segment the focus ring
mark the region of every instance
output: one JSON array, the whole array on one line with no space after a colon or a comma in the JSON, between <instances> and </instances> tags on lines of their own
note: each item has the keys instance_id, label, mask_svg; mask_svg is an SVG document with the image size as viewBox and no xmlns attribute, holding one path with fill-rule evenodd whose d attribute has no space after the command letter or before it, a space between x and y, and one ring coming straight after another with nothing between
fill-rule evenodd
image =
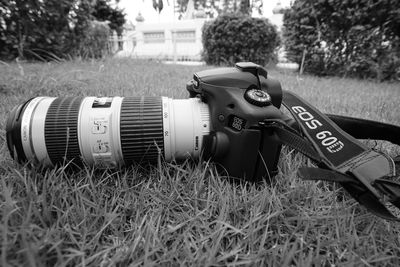
<instances>
[{"instance_id":1,"label":"focus ring","mask_svg":"<svg viewBox=\"0 0 400 267\"><path fill-rule=\"evenodd\" d=\"M67 163L71 161L75 163L81 163L77 129L78 125L79 108L83 98L81 97L67 97L63 98L56 98L51 104L48 110L45 121L45 142L48 154L50 159L54 165Z\"/></svg>"},{"instance_id":2,"label":"focus ring","mask_svg":"<svg viewBox=\"0 0 400 267\"><path fill-rule=\"evenodd\" d=\"M164 142L163 131L162 108L162 97L125 97L122 102L121 108L120 125L121 144L123 157L126 165L128 165L134 162L149 161L156 161L160 152L164 155Z\"/></svg>"}]
</instances>

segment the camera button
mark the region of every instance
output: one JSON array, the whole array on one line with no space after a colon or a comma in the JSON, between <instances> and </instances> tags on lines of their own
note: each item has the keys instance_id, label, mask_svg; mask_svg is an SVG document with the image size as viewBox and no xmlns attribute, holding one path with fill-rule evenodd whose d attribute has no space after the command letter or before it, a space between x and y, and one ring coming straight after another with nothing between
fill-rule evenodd
<instances>
[{"instance_id":1,"label":"camera button","mask_svg":"<svg viewBox=\"0 0 400 267\"><path fill-rule=\"evenodd\" d=\"M263 107L271 104L271 98L269 94L264 91L257 89L250 89L245 92L244 98L251 104L261 107Z\"/></svg>"}]
</instances>

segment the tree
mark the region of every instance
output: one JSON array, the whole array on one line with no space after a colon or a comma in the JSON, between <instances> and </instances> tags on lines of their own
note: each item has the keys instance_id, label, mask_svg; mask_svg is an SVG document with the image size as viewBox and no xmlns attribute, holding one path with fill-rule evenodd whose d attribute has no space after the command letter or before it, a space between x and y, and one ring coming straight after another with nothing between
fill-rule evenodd
<instances>
[{"instance_id":1,"label":"tree","mask_svg":"<svg viewBox=\"0 0 400 267\"><path fill-rule=\"evenodd\" d=\"M93 10L92 14L94 18L100 21L109 21L109 26L112 30L116 31L117 35L120 36L122 35L123 27L126 21L124 11L118 8L112 8L110 4L110 0L97 0L93 8Z\"/></svg>"},{"instance_id":2,"label":"tree","mask_svg":"<svg viewBox=\"0 0 400 267\"><path fill-rule=\"evenodd\" d=\"M123 25L125 21L123 11L111 8L109 0L45 0L2 0L0 3L0 57L3 59L12 59L16 57L32 59L48 60L67 57L76 55L77 52L87 40L89 32L91 32L91 23L94 18L101 20L110 20L110 27L121 33Z\"/></svg>"},{"instance_id":3,"label":"tree","mask_svg":"<svg viewBox=\"0 0 400 267\"><path fill-rule=\"evenodd\" d=\"M162 0L152 0L153 2L153 7L157 12L161 13L162 10L164 5Z\"/></svg>"},{"instance_id":4,"label":"tree","mask_svg":"<svg viewBox=\"0 0 400 267\"><path fill-rule=\"evenodd\" d=\"M9 59L18 56L21 58L30 57L43 57L47 58L53 55L57 56L62 55L66 52L66 48L71 40L70 36L72 32L69 22L77 17L70 16L71 12L76 12L76 0L63 0L59 1L55 0L42 1L36 0L24 0L26 1L13 0L0 2L0 57Z\"/></svg>"},{"instance_id":5,"label":"tree","mask_svg":"<svg viewBox=\"0 0 400 267\"><path fill-rule=\"evenodd\" d=\"M284 31L285 45L290 59L298 63L303 62L306 71L321 75L344 75L364 78L373 77L380 80L393 77L400 65L400 2L396 0L384 0L380 1L360 0L347 1L337 0L322 0L316 1L296 0L290 9L284 13Z\"/></svg>"},{"instance_id":6,"label":"tree","mask_svg":"<svg viewBox=\"0 0 400 267\"><path fill-rule=\"evenodd\" d=\"M175 11L179 14L179 18L182 18L188 8L188 5L193 5L195 10L198 10L199 8L203 8L208 17L213 18L215 13L219 14L232 13L239 13L245 15L250 15L253 8L256 8L261 15L262 13L262 0L176 0ZM163 0L153 0L153 6L156 11L161 12L164 5ZM171 2L171 0L167 0L167 4Z\"/></svg>"},{"instance_id":7,"label":"tree","mask_svg":"<svg viewBox=\"0 0 400 267\"><path fill-rule=\"evenodd\" d=\"M218 7L217 5L219 1L220 0L177 0L176 2L175 11L179 14L179 18L183 18L184 15L188 9L192 9L197 10L200 8L204 8L205 14L209 17L213 17L213 11L216 10L218 11Z\"/></svg>"}]
</instances>

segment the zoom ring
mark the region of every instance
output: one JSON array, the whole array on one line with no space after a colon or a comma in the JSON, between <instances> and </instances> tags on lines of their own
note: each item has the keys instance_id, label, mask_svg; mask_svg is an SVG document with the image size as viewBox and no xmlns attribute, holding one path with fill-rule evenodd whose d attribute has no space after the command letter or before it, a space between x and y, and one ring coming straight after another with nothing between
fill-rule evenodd
<instances>
[{"instance_id":1,"label":"zoom ring","mask_svg":"<svg viewBox=\"0 0 400 267\"><path fill-rule=\"evenodd\" d=\"M164 156L163 120L162 119L162 101L161 97L125 97L122 102L121 108L120 125L121 144L123 157L126 165L132 164L132 162L140 162L147 161L154 162L158 157L161 152Z\"/></svg>"},{"instance_id":2,"label":"zoom ring","mask_svg":"<svg viewBox=\"0 0 400 267\"><path fill-rule=\"evenodd\" d=\"M64 98L56 98L51 104L47 113L45 121L45 142L48 154L51 160L54 165L68 163L71 161L81 164L81 161L77 130L78 126L78 118L80 106L83 98L81 97L66 97Z\"/></svg>"}]
</instances>

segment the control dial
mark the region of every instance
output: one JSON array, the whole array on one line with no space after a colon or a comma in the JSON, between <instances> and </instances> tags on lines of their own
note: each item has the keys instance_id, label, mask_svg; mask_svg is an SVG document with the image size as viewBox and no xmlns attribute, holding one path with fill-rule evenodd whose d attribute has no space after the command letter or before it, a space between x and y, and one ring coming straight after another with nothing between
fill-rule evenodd
<instances>
[{"instance_id":1,"label":"control dial","mask_svg":"<svg viewBox=\"0 0 400 267\"><path fill-rule=\"evenodd\" d=\"M251 104L261 107L267 106L267 105L271 104L271 98L269 94L264 91L257 89L250 89L245 92L244 98Z\"/></svg>"}]
</instances>

